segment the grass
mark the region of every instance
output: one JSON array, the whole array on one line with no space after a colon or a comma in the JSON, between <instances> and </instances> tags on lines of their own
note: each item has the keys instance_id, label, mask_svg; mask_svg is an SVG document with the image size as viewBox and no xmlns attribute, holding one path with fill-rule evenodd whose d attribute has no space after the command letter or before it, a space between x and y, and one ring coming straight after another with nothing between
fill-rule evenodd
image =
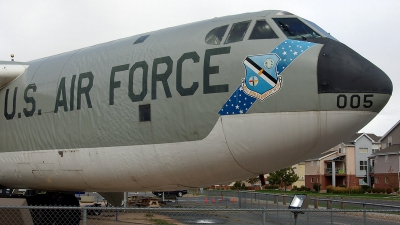
<instances>
[{"instance_id":1,"label":"grass","mask_svg":"<svg viewBox=\"0 0 400 225\"><path fill-rule=\"evenodd\" d=\"M167 222L167 221L159 219L150 219L150 221L155 223L157 225L175 225L177 224Z\"/></svg>"},{"instance_id":2,"label":"grass","mask_svg":"<svg viewBox=\"0 0 400 225\"><path fill-rule=\"evenodd\" d=\"M287 191L286 193L282 191L282 194L290 195L299 194L306 194L311 197L318 196L318 198L343 198L368 199L391 200L400 200L400 196L394 196L387 194L351 194L353 193L345 194L340 194L320 193L315 192L299 191ZM255 192L264 193L277 194L281 194L281 190L261 190Z\"/></svg>"}]
</instances>

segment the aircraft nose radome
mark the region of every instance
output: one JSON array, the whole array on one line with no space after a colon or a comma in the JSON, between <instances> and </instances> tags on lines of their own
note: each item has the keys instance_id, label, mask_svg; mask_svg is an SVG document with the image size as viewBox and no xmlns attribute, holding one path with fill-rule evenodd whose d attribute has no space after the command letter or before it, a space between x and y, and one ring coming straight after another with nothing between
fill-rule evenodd
<instances>
[{"instance_id":1,"label":"aircraft nose radome","mask_svg":"<svg viewBox=\"0 0 400 225\"><path fill-rule=\"evenodd\" d=\"M313 42L324 44L319 55L317 68L318 84L318 93L374 93L387 94L391 95L393 87L390 78L380 69L372 63L350 48L341 43L328 38L324 38L320 39L314 39Z\"/></svg>"}]
</instances>

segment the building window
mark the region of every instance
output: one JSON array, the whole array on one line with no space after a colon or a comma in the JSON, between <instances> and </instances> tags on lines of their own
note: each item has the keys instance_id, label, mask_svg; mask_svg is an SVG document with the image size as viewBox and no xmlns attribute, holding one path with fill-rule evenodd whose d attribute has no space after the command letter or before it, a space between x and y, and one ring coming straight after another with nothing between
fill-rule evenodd
<instances>
[{"instance_id":1,"label":"building window","mask_svg":"<svg viewBox=\"0 0 400 225\"><path fill-rule=\"evenodd\" d=\"M388 177L385 177L385 184L386 184L390 183L388 181Z\"/></svg>"},{"instance_id":2,"label":"building window","mask_svg":"<svg viewBox=\"0 0 400 225\"><path fill-rule=\"evenodd\" d=\"M372 153L375 153L379 151L379 149L372 149Z\"/></svg>"},{"instance_id":3,"label":"building window","mask_svg":"<svg viewBox=\"0 0 400 225\"><path fill-rule=\"evenodd\" d=\"M388 162L388 155L385 155L385 162Z\"/></svg>"},{"instance_id":4,"label":"building window","mask_svg":"<svg viewBox=\"0 0 400 225\"><path fill-rule=\"evenodd\" d=\"M379 156L375 156L375 162L378 162Z\"/></svg>"},{"instance_id":5,"label":"building window","mask_svg":"<svg viewBox=\"0 0 400 225\"><path fill-rule=\"evenodd\" d=\"M311 166L313 166L313 161L311 161Z\"/></svg>"},{"instance_id":6,"label":"building window","mask_svg":"<svg viewBox=\"0 0 400 225\"><path fill-rule=\"evenodd\" d=\"M341 148L339 148L338 151L338 153L342 153L341 150Z\"/></svg>"},{"instance_id":7,"label":"building window","mask_svg":"<svg viewBox=\"0 0 400 225\"><path fill-rule=\"evenodd\" d=\"M367 161L360 161L360 170L367 170Z\"/></svg>"},{"instance_id":8,"label":"building window","mask_svg":"<svg viewBox=\"0 0 400 225\"><path fill-rule=\"evenodd\" d=\"M368 148L359 148L359 153L368 153Z\"/></svg>"},{"instance_id":9,"label":"building window","mask_svg":"<svg viewBox=\"0 0 400 225\"><path fill-rule=\"evenodd\" d=\"M148 105L139 105L139 120L140 122L151 121L151 111L150 104L146 104Z\"/></svg>"},{"instance_id":10,"label":"building window","mask_svg":"<svg viewBox=\"0 0 400 225\"><path fill-rule=\"evenodd\" d=\"M377 178L375 178L375 183L378 184L379 184L379 179Z\"/></svg>"},{"instance_id":11,"label":"building window","mask_svg":"<svg viewBox=\"0 0 400 225\"><path fill-rule=\"evenodd\" d=\"M383 143L382 145L382 149L385 149L386 147L386 143Z\"/></svg>"},{"instance_id":12,"label":"building window","mask_svg":"<svg viewBox=\"0 0 400 225\"><path fill-rule=\"evenodd\" d=\"M317 177L316 182L319 183L319 178L318 179Z\"/></svg>"},{"instance_id":13,"label":"building window","mask_svg":"<svg viewBox=\"0 0 400 225\"><path fill-rule=\"evenodd\" d=\"M388 139L388 146L389 148L392 144L392 136L389 136Z\"/></svg>"},{"instance_id":14,"label":"building window","mask_svg":"<svg viewBox=\"0 0 400 225\"><path fill-rule=\"evenodd\" d=\"M360 187L362 185L369 185L363 180L365 179L359 179L359 183Z\"/></svg>"},{"instance_id":15,"label":"building window","mask_svg":"<svg viewBox=\"0 0 400 225\"><path fill-rule=\"evenodd\" d=\"M320 161L317 161L317 166L321 165L320 164Z\"/></svg>"},{"instance_id":16,"label":"building window","mask_svg":"<svg viewBox=\"0 0 400 225\"><path fill-rule=\"evenodd\" d=\"M311 178L311 183L313 183L313 178Z\"/></svg>"}]
</instances>

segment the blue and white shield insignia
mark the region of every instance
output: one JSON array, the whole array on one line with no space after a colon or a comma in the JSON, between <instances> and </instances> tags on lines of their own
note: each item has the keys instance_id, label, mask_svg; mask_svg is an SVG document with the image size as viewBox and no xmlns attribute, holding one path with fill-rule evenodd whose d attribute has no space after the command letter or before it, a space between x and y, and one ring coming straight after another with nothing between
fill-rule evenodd
<instances>
[{"instance_id":1,"label":"blue and white shield insignia","mask_svg":"<svg viewBox=\"0 0 400 225\"><path fill-rule=\"evenodd\" d=\"M242 86L243 90L246 94L259 99L262 101L266 98L274 94L280 90L282 82L282 78L277 72L277 66L280 59L274 52L269 54L261 55L249 56L243 61L246 71L246 76L242 82Z\"/></svg>"}]
</instances>

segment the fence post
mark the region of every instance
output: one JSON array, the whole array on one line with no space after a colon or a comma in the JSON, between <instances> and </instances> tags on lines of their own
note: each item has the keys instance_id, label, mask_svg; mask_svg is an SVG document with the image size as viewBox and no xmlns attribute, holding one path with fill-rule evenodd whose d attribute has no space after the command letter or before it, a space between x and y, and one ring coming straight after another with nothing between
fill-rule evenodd
<instances>
[{"instance_id":1,"label":"fence post","mask_svg":"<svg viewBox=\"0 0 400 225\"><path fill-rule=\"evenodd\" d=\"M278 195L276 194L274 194L274 204L277 204L278 202Z\"/></svg>"},{"instance_id":2,"label":"fence post","mask_svg":"<svg viewBox=\"0 0 400 225\"><path fill-rule=\"evenodd\" d=\"M364 225L366 224L366 206L364 202L363 204L363 215Z\"/></svg>"},{"instance_id":3,"label":"fence post","mask_svg":"<svg viewBox=\"0 0 400 225\"><path fill-rule=\"evenodd\" d=\"M331 206L332 202L330 198L331 197L328 197L327 204L327 209L331 209L332 208L332 204Z\"/></svg>"},{"instance_id":4,"label":"fence post","mask_svg":"<svg viewBox=\"0 0 400 225\"><path fill-rule=\"evenodd\" d=\"M266 225L266 212L265 208L263 208L262 215L263 221L263 225Z\"/></svg>"},{"instance_id":5,"label":"fence post","mask_svg":"<svg viewBox=\"0 0 400 225\"><path fill-rule=\"evenodd\" d=\"M240 191L238 189L238 195L239 209L241 208L242 202L242 196Z\"/></svg>"},{"instance_id":6,"label":"fence post","mask_svg":"<svg viewBox=\"0 0 400 225\"><path fill-rule=\"evenodd\" d=\"M283 205L286 205L286 197L287 197L285 193L282 197L283 197Z\"/></svg>"},{"instance_id":7,"label":"fence post","mask_svg":"<svg viewBox=\"0 0 400 225\"><path fill-rule=\"evenodd\" d=\"M345 209L345 203L344 202L345 198L342 197L341 200L341 209Z\"/></svg>"},{"instance_id":8,"label":"fence post","mask_svg":"<svg viewBox=\"0 0 400 225\"><path fill-rule=\"evenodd\" d=\"M318 209L318 196L315 196L314 201L314 208L317 209Z\"/></svg>"},{"instance_id":9,"label":"fence post","mask_svg":"<svg viewBox=\"0 0 400 225\"><path fill-rule=\"evenodd\" d=\"M83 208L83 225L86 225L87 223L87 209Z\"/></svg>"},{"instance_id":10,"label":"fence post","mask_svg":"<svg viewBox=\"0 0 400 225\"><path fill-rule=\"evenodd\" d=\"M278 202L278 195L274 195L274 202L276 199L276 207L277 211L276 209L277 215L277 219L279 219L279 215Z\"/></svg>"},{"instance_id":11,"label":"fence post","mask_svg":"<svg viewBox=\"0 0 400 225\"><path fill-rule=\"evenodd\" d=\"M225 194L225 198L226 208L228 207L228 202L229 198L228 197L228 193L226 190Z\"/></svg>"},{"instance_id":12,"label":"fence post","mask_svg":"<svg viewBox=\"0 0 400 225\"><path fill-rule=\"evenodd\" d=\"M245 204L244 208L247 208L247 192L243 192L245 193Z\"/></svg>"},{"instance_id":13,"label":"fence post","mask_svg":"<svg viewBox=\"0 0 400 225\"><path fill-rule=\"evenodd\" d=\"M331 224L333 224L333 215L332 204L332 200L329 199L330 205L330 207L331 211L330 209L331 220Z\"/></svg>"},{"instance_id":14,"label":"fence post","mask_svg":"<svg viewBox=\"0 0 400 225\"><path fill-rule=\"evenodd\" d=\"M250 208L253 208L253 198L251 196L250 194L250 198L251 202L250 200L251 204Z\"/></svg>"}]
</instances>

